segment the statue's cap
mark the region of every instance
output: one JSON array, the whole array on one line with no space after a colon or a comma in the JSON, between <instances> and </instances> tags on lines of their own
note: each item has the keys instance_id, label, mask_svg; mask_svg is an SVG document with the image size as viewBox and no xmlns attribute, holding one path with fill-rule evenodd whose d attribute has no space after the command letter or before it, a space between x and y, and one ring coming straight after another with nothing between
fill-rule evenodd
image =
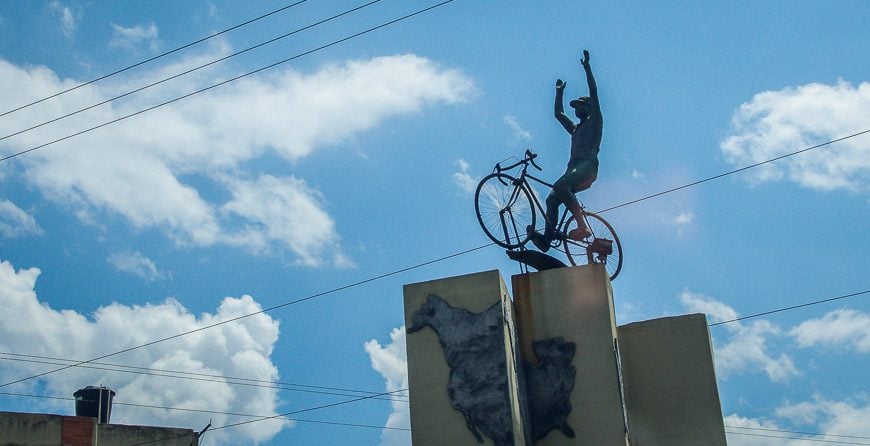
<instances>
[{"instance_id":1,"label":"statue's cap","mask_svg":"<svg viewBox=\"0 0 870 446\"><path fill-rule=\"evenodd\" d=\"M569 106L573 108L577 108L581 103L587 103L589 99L589 97L588 96L584 96L577 99L570 101Z\"/></svg>"}]
</instances>

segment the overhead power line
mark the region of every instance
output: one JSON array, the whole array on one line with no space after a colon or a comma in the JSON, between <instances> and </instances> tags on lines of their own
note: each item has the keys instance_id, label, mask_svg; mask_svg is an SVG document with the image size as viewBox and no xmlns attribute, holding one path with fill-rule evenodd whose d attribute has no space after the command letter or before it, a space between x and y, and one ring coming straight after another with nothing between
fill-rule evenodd
<instances>
[{"instance_id":1,"label":"overhead power line","mask_svg":"<svg viewBox=\"0 0 870 446\"><path fill-rule=\"evenodd\" d=\"M858 292L810 302L793 306L777 309L767 311L724 321L709 324L710 327L731 323L743 320L762 316L809 306L845 299L870 293L870 289Z\"/></svg>"},{"instance_id":2,"label":"overhead power line","mask_svg":"<svg viewBox=\"0 0 870 446\"><path fill-rule=\"evenodd\" d=\"M746 166L680 186L654 194L643 197L598 211L598 213L602 213L630 205L653 198L707 182L770 163L789 157L810 151L868 133L870 133L870 129L866 129L858 132L809 147Z\"/></svg>"},{"instance_id":3,"label":"overhead power line","mask_svg":"<svg viewBox=\"0 0 870 446\"><path fill-rule=\"evenodd\" d=\"M362 393L371 396L380 395L380 392L359 390L336 387L320 386L235 377L230 376L132 366L100 362L96 360L87 361L8 352L0 352L0 360L18 361L86 368L101 370L184 379L205 381L247 386L270 388L293 391L343 396L358 396L340 392ZM762 316L845 299L870 293L870 289L857 292L753 314L729 320L708 324L711 327L731 323ZM217 325L273 310L281 306L276 306L255 313L219 323ZM389 400L400 401L407 401L403 396L398 399L394 396ZM2 355L18 357L16 358L6 358ZM176 337L192 333L188 332L175 336ZM406 391L409 389L401 389L398 391ZM201 330L211 327L202 327ZM351 287L347 285L344 289Z\"/></svg>"},{"instance_id":4,"label":"overhead power line","mask_svg":"<svg viewBox=\"0 0 870 446\"><path fill-rule=\"evenodd\" d=\"M195 333L267 312L304 302L376 281L456 257L491 246L492 243L480 246L424 262L358 281L342 286L283 303L252 313L239 316L218 322L192 330L166 337L87 360L77 362L39 374L0 384L0 388L83 365L142 348Z\"/></svg>"},{"instance_id":5,"label":"overhead power line","mask_svg":"<svg viewBox=\"0 0 870 446\"><path fill-rule=\"evenodd\" d=\"M304 3L309 0L300 0L244 22L189 43L134 64L99 77L35 101L18 107L2 113L0 117L4 116L40 103L102 80L148 63L163 57L177 52L208 40L265 18Z\"/></svg>"},{"instance_id":6,"label":"overhead power line","mask_svg":"<svg viewBox=\"0 0 870 446\"><path fill-rule=\"evenodd\" d=\"M278 415L272 416L261 417L257 419L234 423L214 428L211 430L217 430L230 428L267 420L283 418L291 415L334 407L371 399L377 396L381 396L393 394L404 391L404 389L400 390L385 392L375 395L361 397L357 398L333 403L325 404L313 407L286 412Z\"/></svg>"},{"instance_id":7,"label":"overhead power line","mask_svg":"<svg viewBox=\"0 0 870 446\"><path fill-rule=\"evenodd\" d=\"M253 313L243 315L196 329L170 336L87 360L81 361L42 373L0 384L0 388L28 380L37 378L68 369L97 361L131 351L188 335L242 319L331 294L398 274L432 264L464 255L494 245L493 243L486 244L400 269L309 296L284 303ZM869 132L868 130L840 138L769 160L771 162L795 154L802 153ZM655 194L620 205L609 208L599 212L610 210L647 199L660 196L690 186L686 185ZM714 176L704 180L696 181L689 185L694 185L725 176L729 173ZM736 170L741 171L764 164L764 162ZM448 3L444 2L432 8Z\"/></svg>"},{"instance_id":8,"label":"overhead power line","mask_svg":"<svg viewBox=\"0 0 870 446\"><path fill-rule=\"evenodd\" d=\"M175 377L172 375L178 375L196 377L213 378L223 380L259 384L263 387L280 386L288 386L312 389L359 393L364 394L376 394L380 391L373 391L295 383L238 377L233 376L164 369L126 365L94 361L89 363L92 365L104 366L128 370L117 370L133 373L142 373L147 372L156 374L159 373L166 374L158 376ZM82 360L9 352L4 352L0 351L0 355L10 356L24 358L33 358L43 360L63 361L67 363L75 363ZM100 370L114 370L109 368L104 368ZM357 395L343 395L346 396L359 396ZM64 364L54 364L57 365L66 365Z\"/></svg>"},{"instance_id":9,"label":"overhead power line","mask_svg":"<svg viewBox=\"0 0 870 446\"><path fill-rule=\"evenodd\" d=\"M725 425L725 429L740 429L756 431L771 432L792 434L817 436L828 437L848 438L853 439L870 440L870 437L866 436L847 435L839 434L826 434L813 432L797 431L777 429L768 428L735 426Z\"/></svg>"},{"instance_id":10,"label":"overhead power line","mask_svg":"<svg viewBox=\"0 0 870 446\"><path fill-rule=\"evenodd\" d=\"M156 405L151 405L131 403L113 400L111 404L115 405L148 409L200 413L215 415L222 415L251 418L267 418L271 416L221 411L206 410ZM406 431L410 431L410 428L404 428L369 425L357 423L338 422L332 421L303 419L290 417L281 417L280 419L299 422L325 424L352 427L383 429ZM7 392L0 392L1 395L26 398L58 400L67 401L78 401L74 398L42 395L26 394Z\"/></svg>"},{"instance_id":11,"label":"overhead power line","mask_svg":"<svg viewBox=\"0 0 870 446\"><path fill-rule=\"evenodd\" d=\"M870 442L856 442L832 440L810 438L791 436L779 436L766 434L762 434L743 432L726 431L724 433L734 435L739 435L755 437L770 438L776 438L788 440L806 441L832 444L855 445L859 445L870 446Z\"/></svg>"},{"instance_id":12,"label":"overhead power line","mask_svg":"<svg viewBox=\"0 0 870 446\"><path fill-rule=\"evenodd\" d=\"M378 392L313 386L248 379L177 371L161 371L140 367L122 368L126 366L113 365L109 367L94 364L106 364L97 362L76 366L80 368L168 378L183 379L204 382L211 382L230 385L273 389L294 392L353 397L360 396L359 394L369 395L378 394ZM70 365L76 360L56 359L51 358L45 359L27 359L22 357L34 357L30 355L25 355L10 353L0 353L0 360L60 366ZM389 397L378 397L378 399L407 402L407 398L403 396L393 396ZM1 355L10 355L19 357L5 357Z\"/></svg>"},{"instance_id":13,"label":"overhead power line","mask_svg":"<svg viewBox=\"0 0 870 446\"><path fill-rule=\"evenodd\" d=\"M99 362L95 360L88 361L6 352L0 352L0 360L20 361L65 366L55 372L69 368L76 367L173 378L215 382L237 385L270 388L281 390L344 396L358 396L340 392L362 393L376 397L382 393L376 392L334 387L308 385L295 383L287 383L219 375L131 366ZM870 289L857 292L753 314L729 320L708 324L709 327L732 323L752 318L845 299L870 293ZM317 295L265 309L259 312L246 315L188 332L179 334L163 340L175 338L258 314L264 313L287 305L317 296ZM390 396L389 400L407 402L403 397ZM144 345L125 350L128 351L144 347ZM122 353L118 352L105 356L100 359ZM163 341L159 340L145 345L152 345ZM5 358L1 355L19 357L17 358ZM346 289L356 285L351 284L341 289ZM325 292L318 295L322 296L330 292ZM52 372L48 372L38 376L43 376ZM21 358L37 358L35 359L19 359ZM398 391L406 391L409 389L401 389ZM7 383L0 387L8 385L13 383ZM383 274L380 278L388 276ZM405 268L403 272L411 268ZM390 274L399 274L395 272Z\"/></svg>"},{"instance_id":14,"label":"overhead power line","mask_svg":"<svg viewBox=\"0 0 870 446\"><path fill-rule=\"evenodd\" d=\"M41 149L46 147L116 123L187 98L227 84L311 54L353 39L416 16L445 5L455 0L447 0L442 2L359 32L307 51L243 74L158 104L111 120L103 123L30 148L1 158L0 162Z\"/></svg>"},{"instance_id":15,"label":"overhead power line","mask_svg":"<svg viewBox=\"0 0 870 446\"><path fill-rule=\"evenodd\" d=\"M375 396L368 396L312 407L304 409L295 410L272 416L260 417L256 419L229 424L223 426L213 427L209 430L216 430L227 429L249 424L259 422L270 420L280 420L295 414L313 411L353 403L373 398ZM128 446L139 446L157 443L188 436L187 434L177 436L162 438L134 444ZM378 395L386 395L398 393L405 390L396 390L398 391L384 392Z\"/></svg>"},{"instance_id":16,"label":"overhead power line","mask_svg":"<svg viewBox=\"0 0 870 446\"><path fill-rule=\"evenodd\" d=\"M169 81L186 75L245 53L315 27L365 8L381 1L382 0L374 0L365 4L340 13L295 30L273 38L266 41L195 67L124 93L83 108L74 111L41 123L0 137L0 141L47 125L112 102Z\"/></svg>"}]
</instances>

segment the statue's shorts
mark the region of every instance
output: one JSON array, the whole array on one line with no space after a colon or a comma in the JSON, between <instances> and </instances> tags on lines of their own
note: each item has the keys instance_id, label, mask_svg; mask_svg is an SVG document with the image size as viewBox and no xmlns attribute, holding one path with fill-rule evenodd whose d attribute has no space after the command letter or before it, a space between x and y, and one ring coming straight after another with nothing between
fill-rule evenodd
<instances>
[{"instance_id":1,"label":"statue's shorts","mask_svg":"<svg viewBox=\"0 0 870 446\"><path fill-rule=\"evenodd\" d=\"M558 209L560 204L565 204L569 210L576 211L572 207L580 207L575 195L575 193L588 189L597 178L598 170L598 162L597 158L589 159L571 160L569 163L565 173L553 184L553 188L546 200L546 219L548 220L546 237L551 237L554 223L558 217Z\"/></svg>"},{"instance_id":2,"label":"statue's shorts","mask_svg":"<svg viewBox=\"0 0 870 446\"><path fill-rule=\"evenodd\" d=\"M573 194L588 189L597 178L599 164L597 159L585 159L569 162L566 172L558 179L554 185L554 189L568 190Z\"/></svg>"}]
</instances>

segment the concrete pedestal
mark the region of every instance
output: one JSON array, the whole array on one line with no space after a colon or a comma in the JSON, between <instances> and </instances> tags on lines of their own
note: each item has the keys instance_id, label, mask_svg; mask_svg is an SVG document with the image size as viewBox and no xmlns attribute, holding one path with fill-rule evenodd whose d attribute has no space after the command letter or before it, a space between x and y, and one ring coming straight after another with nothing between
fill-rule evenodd
<instances>
[{"instance_id":1,"label":"concrete pedestal","mask_svg":"<svg viewBox=\"0 0 870 446\"><path fill-rule=\"evenodd\" d=\"M619 344L623 374L625 400L632 443L645 446L686 445L700 444L713 446L726 445L726 441L720 403L713 365L712 351L706 318L702 313L627 324L618 328Z\"/></svg>"},{"instance_id":2,"label":"concrete pedestal","mask_svg":"<svg viewBox=\"0 0 870 446\"><path fill-rule=\"evenodd\" d=\"M535 444L540 446L573 444L626 445L626 436L614 345L617 334L612 303L612 292L607 274L601 264L581 267L564 268L513 276L512 280L518 331L524 360L534 363L538 359L532 348L532 342L557 337L576 344L576 351L571 363L576 369L573 391L570 396L571 411L567 422L577 435L572 440L556 429Z\"/></svg>"},{"instance_id":3,"label":"concrete pedestal","mask_svg":"<svg viewBox=\"0 0 870 446\"><path fill-rule=\"evenodd\" d=\"M679 316L616 326L611 285L603 265L588 265L512 276L513 303L497 270L407 285L404 289L412 439L414 446L454 445L537 446L562 445L644 446L667 445L725 445L725 434L715 377L709 333L704 315Z\"/></svg>"},{"instance_id":4,"label":"concrete pedestal","mask_svg":"<svg viewBox=\"0 0 870 446\"><path fill-rule=\"evenodd\" d=\"M412 433L414 446L441 445L468 445L479 444L472 430L478 431L485 445L525 445L516 361L518 349L514 340L510 295L498 271L480 273L408 285L404 286L405 319L409 332L406 339ZM502 434L498 443L487 437L486 428L480 424L497 425ZM449 355L455 364L460 358L467 363L455 365L451 371ZM461 383L469 388L467 394L456 387ZM492 359L484 363L480 362L485 356ZM488 419L481 423L477 416ZM462 410L470 410L475 413L467 414Z\"/></svg>"}]
</instances>

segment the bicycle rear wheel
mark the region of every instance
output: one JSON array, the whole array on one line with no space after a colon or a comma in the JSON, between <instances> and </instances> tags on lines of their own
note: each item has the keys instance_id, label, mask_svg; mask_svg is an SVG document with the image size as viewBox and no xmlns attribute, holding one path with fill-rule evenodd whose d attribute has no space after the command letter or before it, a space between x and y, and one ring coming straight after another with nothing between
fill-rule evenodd
<instances>
[{"instance_id":1,"label":"bicycle rear wheel","mask_svg":"<svg viewBox=\"0 0 870 446\"><path fill-rule=\"evenodd\" d=\"M606 220L596 214L584 211L585 222L593 234L584 239L577 241L569 238L564 241L563 248L571 265L582 265L598 263L604 264L611 281L615 279L621 270L623 260L622 257L623 253L620 241L612 227ZM565 233L577 228L577 222L571 218Z\"/></svg>"},{"instance_id":2,"label":"bicycle rear wheel","mask_svg":"<svg viewBox=\"0 0 870 446\"><path fill-rule=\"evenodd\" d=\"M512 176L502 173L493 173L483 178L478 185L475 195L475 208L479 223L488 237L498 245L508 249L515 249L525 244L529 238L526 228L530 226L534 227L536 217L529 191Z\"/></svg>"}]
</instances>

